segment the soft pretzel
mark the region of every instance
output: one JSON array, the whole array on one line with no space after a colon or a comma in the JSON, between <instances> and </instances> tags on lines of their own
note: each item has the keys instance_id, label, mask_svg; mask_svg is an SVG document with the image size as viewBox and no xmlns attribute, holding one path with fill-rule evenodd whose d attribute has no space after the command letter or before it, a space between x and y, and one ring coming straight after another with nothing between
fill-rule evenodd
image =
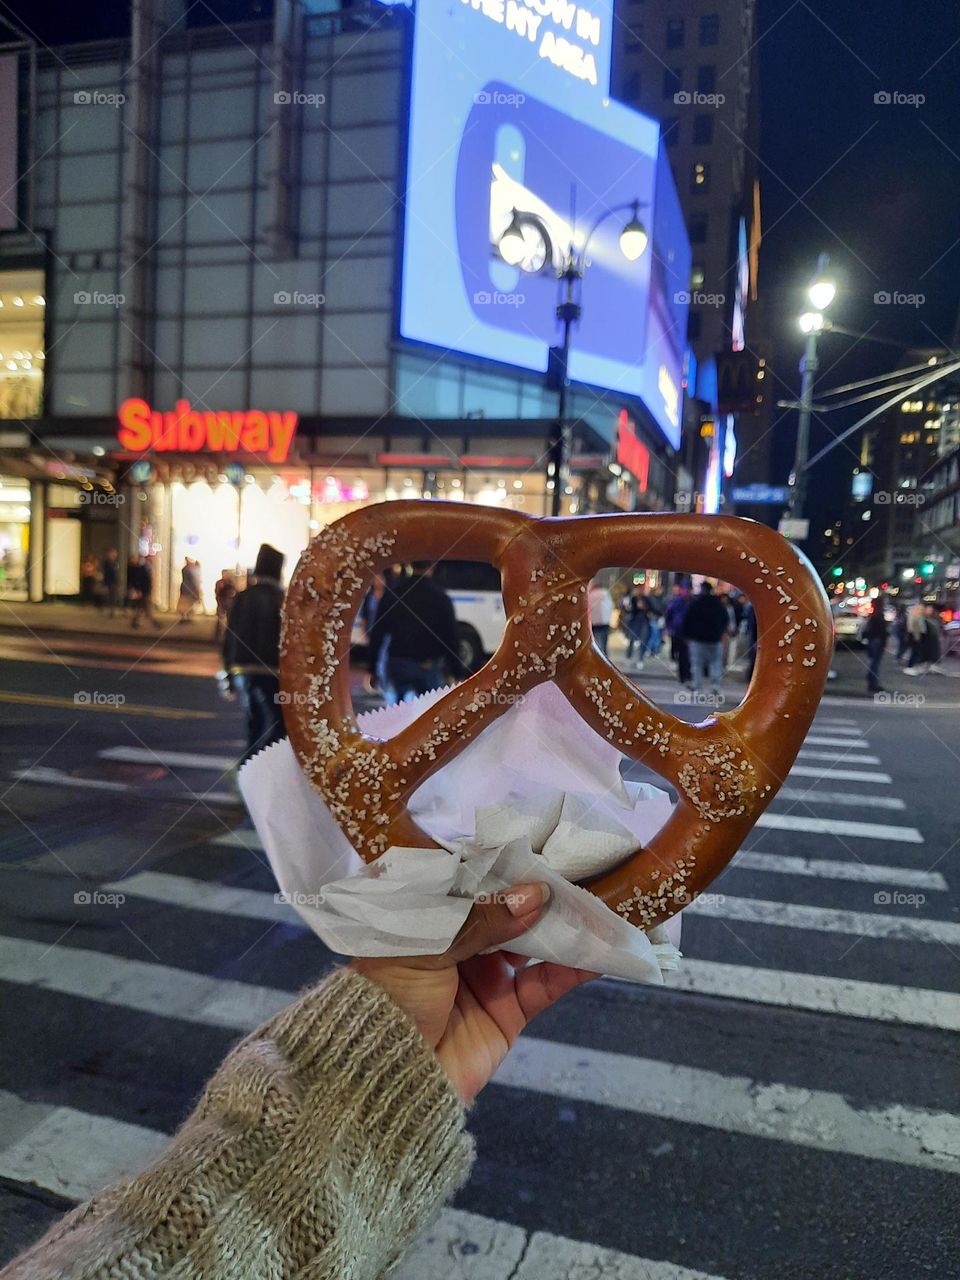
<instances>
[{"instance_id":1,"label":"soft pretzel","mask_svg":"<svg viewBox=\"0 0 960 1280\"><path fill-rule=\"evenodd\" d=\"M395 501L362 508L322 530L302 554L287 594L281 648L281 681L287 730L299 763L355 848L369 862L391 846L437 847L408 813L407 802L417 787L522 695L541 682L552 680L590 726L631 758L648 766L676 788L679 800L662 830L618 867L585 885L633 924L650 929L704 890L729 861L785 779L816 712L829 667L834 636L826 596L804 557L778 534L749 520L665 513L537 519L514 511L425 501ZM475 675L449 690L411 725L386 742L365 736L356 726L349 687L349 652L352 621L376 573L400 561L442 559L486 561L500 569L507 624L498 651ZM628 565L698 573L727 580L746 592L756 609L759 642L754 675L741 705L692 726L651 701L612 666L593 644L587 609L587 583L603 567Z\"/></svg>"}]
</instances>

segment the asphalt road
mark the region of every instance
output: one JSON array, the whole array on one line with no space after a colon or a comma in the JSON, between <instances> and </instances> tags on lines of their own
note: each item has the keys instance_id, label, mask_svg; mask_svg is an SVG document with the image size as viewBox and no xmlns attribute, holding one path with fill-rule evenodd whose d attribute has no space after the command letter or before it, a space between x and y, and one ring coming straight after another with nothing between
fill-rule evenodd
<instances>
[{"instance_id":1,"label":"asphalt road","mask_svg":"<svg viewBox=\"0 0 960 1280\"><path fill-rule=\"evenodd\" d=\"M960 681L926 679L927 703L827 700L786 787L710 895L685 914L682 969L661 989L603 980L579 991L536 1023L471 1113L480 1155L471 1181L398 1273L404 1280L600 1280L776 1280L820 1277L847 1280L960 1275L960 1058L960 919L957 914ZM294 916L277 912L272 875L236 801L227 770L240 745L239 714L215 693L213 652L152 637L79 637L0 632L0 1262L5 1261L71 1204L146 1162L178 1124L231 1043L329 965L331 956ZM669 701L675 692L660 667L648 686Z\"/></svg>"}]
</instances>

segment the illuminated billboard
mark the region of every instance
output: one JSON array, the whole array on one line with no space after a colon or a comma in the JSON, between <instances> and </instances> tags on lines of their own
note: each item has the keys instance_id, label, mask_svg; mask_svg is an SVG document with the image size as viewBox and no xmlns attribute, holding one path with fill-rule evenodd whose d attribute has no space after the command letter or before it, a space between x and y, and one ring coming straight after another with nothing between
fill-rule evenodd
<instances>
[{"instance_id":1,"label":"illuminated billboard","mask_svg":"<svg viewBox=\"0 0 960 1280\"><path fill-rule=\"evenodd\" d=\"M569 370L572 379L641 398L671 444L678 447L691 252L669 167L660 151L658 123L608 99L612 10L607 0L417 0L414 47L400 320L402 337L530 369L546 370L548 348L560 339L554 310L559 299L557 275L572 242L579 249L604 212L637 200L651 243L636 261L627 261L618 239L631 209L606 216L590 239L581 297L584 312L574 331ZM500 239L510 225L522 230L523 252L519 265L509 265L500 254Z\"/></svg>"}]
</instances>

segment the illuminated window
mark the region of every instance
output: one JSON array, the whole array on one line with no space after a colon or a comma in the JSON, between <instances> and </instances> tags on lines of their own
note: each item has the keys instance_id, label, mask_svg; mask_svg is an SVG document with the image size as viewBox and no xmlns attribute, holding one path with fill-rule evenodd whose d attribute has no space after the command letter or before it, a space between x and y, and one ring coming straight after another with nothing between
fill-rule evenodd
<instances>
[{"instance_id":1,"label":"illuminated window","mask_svg":"<svg viewBox=\"0 0 960 1280\"><path fill-rule=\"evenodd\" d=\"M691 269L691 280L690 278L691 289L699 289L703 286L705 277L703 265L698 264L694 264Z\"/></svg>"},{"instance_id":2,"label":"illuminated window","mask_svg":"<svg viewBox=\"0 0 960 1280\"><path fill-rule=\"evenodd\" d=\"M669 49L678 49L683 47L685 35L685 22L684 18L667 18L666 29L666 47Z\"/></svg>"},{"instance_id":3,"label":"illuminated window","mask_svg":"<svg viewBox=\"0 0 960 1280\"><path fill-rule=\"evenodd\" d=\"M714 46L718 44L719 36L720 18L718 14L706 14L699 17L699 42L702 47Z\"/></svg>"},{"instance_id":4,"label":"illuminated window","mask_svg":"<svg viewBox=\"0 0 960 1280\"><path fill-rule=\"evenodd\" d=\"M915 432L905 432L900 434L900 443L906 445L912 444L916 442L918 438L918 433L914 431Z\"/></svg>"},{"instance_id":5,"label":"illuminated window","mask_svg":"<svg viewBox=\"0 0 960 1280\"><path fill-rule=\"evenodd\" d=\"M696 193L705 193L709 190L710 182L710 166L709 162L703 161L696 161L693 165L691 175L691 192Z\"/></svg>"},{"instance_id":6,"label":"illuminated window","mask_svg":"<svg viewBox=\"0 0 960 1280\"><path fill-rule=\"evenodd\" d=\"M714 137L714 115L707 113L699 113L694 117L693 130L693 143L701 145L711 145Z\"/></svg>"}]
</instances>

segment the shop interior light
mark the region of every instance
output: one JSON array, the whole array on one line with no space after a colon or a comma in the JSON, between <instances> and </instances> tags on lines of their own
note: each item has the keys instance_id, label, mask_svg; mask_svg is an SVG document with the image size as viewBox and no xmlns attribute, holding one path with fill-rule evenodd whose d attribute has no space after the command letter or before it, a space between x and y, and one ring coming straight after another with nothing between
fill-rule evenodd
<instances>
[{"instance_id":1,"label":"shop interior light","mask_svg":"<svg viewBox=\"0 0 960 1280\"><path fill-rule=\"evenodd\" d=\"M620 235L620 248L623 255L628 261L633 262L639 259L645 251L648 243L648 234L638 215L639 211L639 203L634 201L631 219L624 227Z\"/></svg>"},{"instance_id":2,"label":"shop interior light","mask_svg":"<svg viewBox=\"0 0 960 1280\"><path fill-rule=\"evenodd\" d=\"M23 307L25 304L23 298L19 295L15 295L13 299L14 306L19 307Z\"/></svg>"},{"instance_id":3,"label":"shop interior light","mask_svg":"<svg viewBox=\"0 0 960 1280\"><path fill-rule=\"evenodd\" d=\"M42 295L36 295L33 299L34 304L40 306L46 306L45 299Z\"/></svg>"},{"instance_id":4,"label":"shop interior light","mask_svg":"<svg viewBox=\"0 0 960 1280\"><path fill-rule=\"evenodd\" d=\"M92 452L94 456L100 457L104 456L106 451L104 447L99 445L94 445L92 448Z\"/></svg>"},{"instance_id":5,"label":"shop interior light","mask_svg":"<svg viewBox=\"0 0 960 1280\"><path fill-rule=\"evenodd\" d=\"M518 489L518 490L523 488L523 482L521 479L513 480L513 485L514 489Z\"/></svg>"},{"instance_id":6,"label":"shop interior light","mask_svg":"<svg viewBox=\"0 0 960 1280\"><path fill-rule=\"evenodd\" d=\"M452 478L451 483L452 487L457 488L461 488L461 480L458 478Z\"/></svg>"},{"instance_id":7,"label":"shop interior light","mask_svg":"<svg viewBox=\"0 0 960 1280\"><path fill-rule=\"evenodd\" d=\"M14 360L9 360L6 364L7 369L12 371L16 371L18 366Z\"/></svg>"}]
</instances>

